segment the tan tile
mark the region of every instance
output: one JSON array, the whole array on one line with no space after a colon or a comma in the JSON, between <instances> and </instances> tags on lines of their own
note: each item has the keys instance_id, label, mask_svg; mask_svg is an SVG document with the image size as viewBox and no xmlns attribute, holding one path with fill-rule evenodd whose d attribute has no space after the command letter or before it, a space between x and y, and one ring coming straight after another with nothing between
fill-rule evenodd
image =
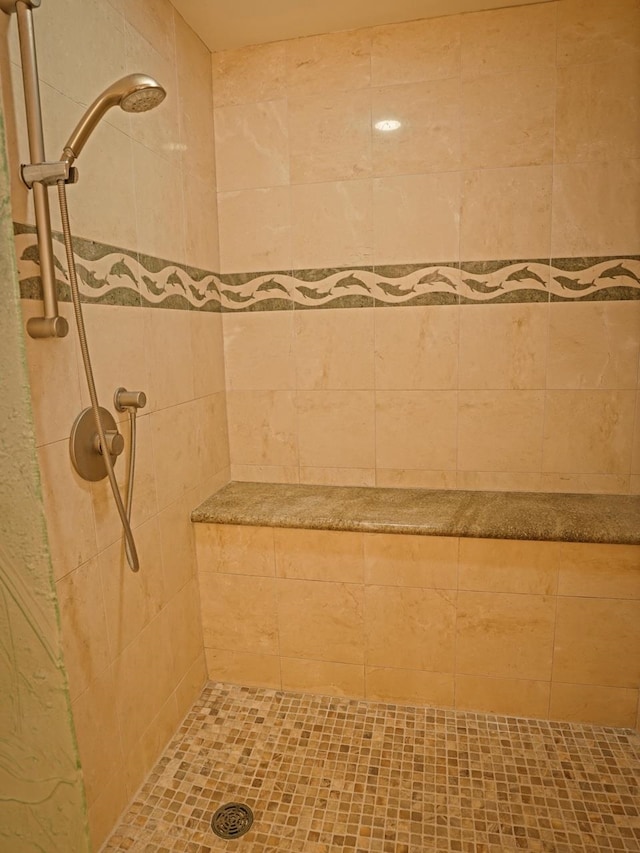
<instances>
[{"instance_id":1,"label":"tan tile","mask_svg":"<svg viewBox=\"0 0 640 853\"><path fill-rule=\"evenodd\" d=\"M553 678L554 682L563 682L604 686L636 688L640 680L640 602L615 599L581 598L560 597L558 601L557 620L554 649Z\"/></svg>"},{"instance_id":2,"label":"tan tile","mask_svg":"<svg viewBox=\"0 0 640 853\"><path fill-rule=\"evenodd\" d=\"M174 14L171 8L158 0L149 0L149 2L124 7L125 18L150 44L158 52L169 59L174 60Z\"/></svg>"},{"instance_id":3,"label":"tan tile","mask_svg":"<svg viewBox=\"0 0 640 853\"><path fill-rule=\"evenodd\" d=\"M263 576L275 576L274 545L274 528L236 525L212 524L194 524L195 539L199 573L206 572L216 572L228 574L241 574Z\"/></svg>"},{"instance_id":4,"label":"tan tile","mask_svg":"<svg viewBox=\"0 0 640 853\"><path fill-rule=\"evenodd\" d=\"M558 5L558 63L562 65L576 63L603 62L615 57L622 59L636 59L640 53L636 36L640 22L640 11L635 0L610 0L605 5L595 0L566 0Z\"/></svg>"},{"instance_id":5,"label":"tan tile","mask_svg":"<svg viewBox=\"0 0 640 853\"><path fill-rule=\"evenodd\" d=\"M280 664L280 657L273 655L257 654L235 651L212 649L206 648L206 654L207 666L209 679L217 681L246 685L252 685L277 689L281 689Z\"/></svg>"},{"instance_id":6,"label":"tan tile","mask_svg":"<svg viewBox=\"0 0 640 853\"><path fill-rule=\"evenodd\" d=\"M194 542L194 525L189 521L193 503L187 497L170 505L160 513L158 519L162 560L164 594L166 600L170 600L196 573L196 562Z\"/></svg>"},{"instance_id":7,"label":"tan tile","mask_svg":"<svg viewBox=\"0 0 640 853\"><path fill-rule=\"evenodd\" d=\"M72 706L74 727L76 733L88 806L91 807L104 788L110 777L115 774L122 776L124 770L118 718L113 700L114 690L113 675L110 669L105 669L92 680L88 687L75 701Z\"/></svg>"},{"instance_id":8,"label":"tan tile","mask_svg":"<svg viewBox=\"0 0 640 853\"><path fill-rule=\"evenodd\" d=\"M460 312L460 348L459 387L466 389L543 389L545 385L545 375L549 310L546 304L473 305L466 306Z\"/></svg>"},{"instance_id":9,"label":"tan tile","mask_svg":"<svg viewBox=\"0 0 640 853\"><path fill-rule=\"evenodd\" d=\"M401 704L422 705L441 707L451 707L454 703L454 681L453 674L377 667L366 667L365 671L367 699Z\"/></svg>"},{"instance_id":10,"label":"tan tile","mask_svg":"<svg viewBox=\"0 0 640 853\"><path fill-rule=\"evenodd\" d=\"M373 157L373 171L376 176L452 171L460 168L460 88L457 78L427 82L409 83L376 89L372 93ZM399 121L401 126L391 132L377 128L376 123L390 119Z\"/></svg>"},{"instance_id":11,"label":"tan tile","mask_svg":"<svg viewBox=\"0 0 640 853\"><path fill-rule=\"evenodd\" d=\"M185 676L193 665L204 652L198 579L194 578L170 599L167 605L169 629L171 636L179 638L179 642L175 643L173 649L173 685L178 684Z\"/></svg>"},{"instance_id":12,"label":"tan tile","mask_svg":"<svg viewBox=\"0 0 640 853\"><path fill-rule=\"evenodd\" d=\"M158 757L167 745L179 722L176 704L175 695L171 694L159 710L147 729L127 753L125 757L125 777L129 795L132 799L155 764Z\"/></svg>"},{"instance_id":13,"label":"tan tile","mask_svg":"<svg viewBox=\"0 0 640 853\"><path fill-rule=\"evenodd\" d=\"M191 349L193 360L193 372L194 392L196 397L203 396L225 390L225 367L223 341L223 322L222 315L201 311L189 312L191 328Z\"/></svg>"},{"instance_id":14,"label":"tan tile","mask_svg":"<svg viewBox=\"0 0 640 853\"><path fill-rule=\"evenodd\" d=\"M373 467L375 463L374 424L374 392L370 391L321 390L317 391L300 391L297 395L300 465L312 467L333 467L362 468Z\"/></svg>"},{"instance_id":15,"label":"tan tile","mask_svg":"<svg viewBox=\"0 0 640 853\"><path fill-rule=\"evenodd\" d=\"M195 421L195 445L196 449L195 460L197 473L196 482L208 481L229 467L230 461L228 438L228 423L225 391L195 400L193 404L193 414Z\"/></svg>"},{"instance_id":16,"label":"tan tile","mask_svg":"<svg viewBox=\"0 0 640 853\"><path fill-rule=\"evenodd\" d=\"M217 648L257 654L278 654L278 630L276 608L275 581L269 578L202 572L199 577L205 649Z\"/></svg>"},{"instance_id":17,"label":"tan tile","mask_svg":"<svg viewBox=\"0 0 640 853\"><path fill-rule=\"evenodd\" d=\"M583 388L635 388L637 384L640 347L640 304L617 302L585 302L580 304L555 303L550 306L549 351L547 370L547 387L572 389Z\"/></svg>"},{"instance_id":18,"label":"tan tile","mask_svg":"<svg viewBox=\"0 0 640 853\"><path fill-rule=\"evenodd\" d=\"M143 629L160 611L166 602L158 522L157 517L135 529L134 533L140 564L139 572L132 572L128 565L121 542L116 542L98 556L99 575L102 587L112 661L134 640Z\"/></svg>"},{"instance_id":19,"label":"tan tile","mask_svg":"<svg viewBox=\"0 0 640 853\"><path fill-rule=\"evenodd\" d=\"M173 687L173 641L169 629L169 623L165 610L151 621L114 662L113 666L115 689L114 700L117 706L124 756L137 744L171 694Z\"/></svg>"},{"instance_id":20,"label":"tan tile","mask_svg":"<svg viewBox=\"0 0 640 853\"><path fill-rule=\"evenodd\" d=\"M459 340L459 311L457 306L433 306L429 307L408 307L399 311L393 308L378 308L375 312L375 349L376 389L452 389L457 387L458 348Z\"/></svg>"},{"instance_id":21,"label":"tan tile","mask_svg":"<svg viewBox=\"0 0 640 853\"><path fill-rule=\"evenodd\" d=\"M361 178L371 175L371 111L369 90L302 96L289 98L289 135L291 182L295 184Z\"/></svg>"},{"instance_id":22,"label":"tan tile","mask_svg":"<svg viewBox=\"0 0 640 853\"><path fill-rule=\"evenodd\" d=\"M637 482L640 471L640 392L639 392L636 399L635 416L635 425L632 443L632 457L631 466L632 480Z\"/></svg>"},{"instance_id":23,"label":"tan tile","mask_svg":"<svg viewBox=\"0 0 640 853\"><path fill-rule=\"evenodd\" d=\"M110 659L106 617L97 559L94 558L59 580L56 585L58 602L60 609L65 665L68 676L71 699L74 700L88 688L91 683L104 674L108 667Z\"/></svg>"},{"instance_id":24,"label":"tan tile","mask_svg":"<svg viewBox=\"0 0 640 853\"><path fill-rule=\"evenodd\" d=\"M376 264L421 263L426 259L441 258L456 261L459 254L459 237L461 178L460 173L420 175L380 178L373 181L374 260Z\"/></svg>"},{"instance_id":25,"label":"tan tile","mask_svg":"<svg viewBox=\"0 0 640 853\"><path fill-rule=\"evenodd\" d=\"M291 188L291 223L292 267L296 269L371 264L373 257L372 186L369 180L348 181L314 184Z\"/></svg>"},{"instance_id":26,"label":"tan tile","mask_svg":"<svg viewBox=\"0 0 640 853\"><path fill-rule=\"evenodd\" d=\"M313 660L305 660L283 657L281 661L282 671L282 686L284 690L300 691L307 693L335 696L365 697L365 688L364 667L359 665Z\"/></svg>"},{"instance_id":27,"label":"tan tile","mask_svg":"<svg viewBox=\"0 0 640 853\"><path fill-rule=\"evenodd\" d=\"M284 99L217 108L215 112L215 143L217 186L219 191L225 191L286 185L289 181L289 161L287 119L287 103Z\"/></svg>"},{"instance_id":28,"label":"tan tile","mask_svg":"<svg viewBox=\"0 0 640 853\"><path fill-rule=\"evenodd\" d=\"M67 338L33 339L26 333L24 337L37 446L68 438L75 417L82 409L75 336L73 329L73 313L70 305L59 303L59 313L69 322L71 331ZM24 324L33 317L42 316L42 305L39 301L21 300L21 305ZM65 394L58 393L61 386L65 387Z\"/></svg>"},{"instance_id":29,"label":"tan tile","mask_svg":"<svg viewBox=\"0 0 640 853\"><path fill-rule=\"evenodd\" d=\"M376 464L382 468L416 468L428 470L454 469L456 465L456 443L457 391L412 391L382 390L376 392Z\"/></svg>"},{"instance_id":30,"label":"tan tile","mask_svg":"<svg viewBox=\"0 0 640 853\"><path fill-rule=\"evenodd\" d=\"M287 67L286 82L289 95L316 94L329 91L350 91L369 87L371 77L371 45L370 30L357 30L356 31L336 32L285 41Z\"/></svg>"},{"instance_id":31,"label":"tan tile","mask_svg":"<svg viewBox=\"0 0 640 853\"><path fill-rule=\"evenodd\" d=\"M484 170L465 173L462 189L462 207L460 233L460 259L484 260L538 257L544 258L550 255L551 220L552 166L522 166L518 168ZM487 216L487 210L491 210L491 215Z\"/></svg>"},{"instance_id":32,"label":"tan tile","mask_svg":"<svg viewBox=\"0 0 640 853\"><path fill-rule=\"evenodd\" d=\"M372 85L376 86L455 77L460 71L460 18L456 16L438 18L432 18L378 27L372 30L371 64L372 68Z\"/></svg>"},{"instance_id":33,"label":"tan tile","mask_svg":"<svg viewBox=\"0 0 640 853\"><path fill-rule=\"evenodd\" d=\"M455 488L474 491L521 491L536 492L543 491L542 484L542 475L538 473L489 472L485 471L459 471L457 473Z\"/></svg>"},{"instance_id":34,"label":"tan tile","mask_svg":"<svg viewBox=\"0 0 640 853\"><path fill-rule=\"evenodd\" d=\"M44 504L50 553L55 577L60 578L70 571L91 558L97 551L95 526L91 500L91 491L89 483L76 474L69 457L69 445L66 440L43 446L38 449L38 460Z\"/></svg>"},{"instance_id":35,"label":"tan tile","mask_svg":"<svg viewBox=\"0 0 640 853\"><path fill-rule=\"evenodd\" d=\"M370 389L374 388L373 363L374 327L374 308L359 308L355 309L329 309L321 311L294 311L294 356L296 375L296 387L300 389Z\"/></svg>"},{"instance_id":36,"label":"tan tile","mask_svg":"<svg viewBox=\"0 0 640 853\"><path fill-rule=\"evenodd\" d=\"M236 481L279 483L299 483L299 471L298 466L246 465L233 463L230 469L230 475L228 479Z\"/></svg>"},{"instance_id":37,"label":"tan tile","mask_svg":"<svg viewBox=\"0 0 640 853\"><path fill-rule=\"evenodd\" d=\"M379 487L398 488L456 489L456 474L455 470L447 471L434 471L415 469L387 469L377 468L376 473L376 481L375 485Z\"/></svg>"},{"instance_id":38,"label":"tan tile","mask_svg":"<svg viewBox=\"0 0 640 853\"><path fill-rule=\"evenodd\" d=\"M459 548L459 588L478 591L551 595L556 593L558 585L558 566L562 559L562 546L558 543L487 539L473 539L461 538Z\"/></svg>"},{"instance_id":39,"label":"tan tile","mask_svg":"<svg viewBox=\"0 0 640 853\"><path fill-rule=\"evenodd\" d=\"M640 156L640 57L633 62L621 60L614 55L611 62L588 65L572 65L558 70L558 98L556 120L556 139L555 156L556 162L606 161ZM625 114L625 121L621 127L615 129L611 121L611 114Z\"/></svg>"},{"instance_id":40,"label":"tan tile","mask_svg":"<svg viewBox=\"0 0 640 853\"><path fill-rule=\"evenodd\" d=\"M535 472L540 470L541 460L544 405L544 391L461 391L459 395L458 424L458 469L476 471Z\"/></svg>"},{"instance_id":41,"label":"tan tile","mask_svg":"<svg viewBox=\"0 0 640 853\"><path fill-rule=\"evenodd\" d=\"M460 16L461 36L461 62L463 78L472 78L495 73L504 73L532 65L538 66L555 64L556 54L556 4L534 4L523 8L498 9Z\"/></svg>"},{"instance_id":42,"label":"tan tile","mask_svg":"<svg viewBox=\"0 0 640 853\"><path fill-rule=\"evenodd\" d=\"M548 718L550 682L515 679L482 677L465 675L457 675L456 680L456 708L505 715L540 718Z\"/></svg>"},{"instance_id":43,"label":"tan tile","mask_svg":"<svg viewBox=\"0 0 640 853\"><path fill-rule=\"evenodd\" d=\"M294 333L293 311L267 311L224 316L224 340L226 381L228 390L288 390L295 388Z\"/></svg>"},{"instance_id":44,"label":"tan tile","mask_svg":"<svg viewBox=\"0 0 640 853\"><path fill-rule=\"evenodd\" d=\"M638 253L640 242L637 236L640 232L640 159L603 163L595 163L555 166L552 206L552 256L559 257L630 254Z\"/></svg>"},{"instance_id":45,"label":"tan tile","mask_svg":"<svg viewBox=\"0 0 640 853\"><path fill-rule=\"evenodd\" d=\"M551 687L550 718L566 721L629 728L633 728L635 724L638 699L638 690L634 689L571 684L553 683Z\"/></svg>"},{"instance_id":46,"label":"tan tile","mask_svg":"<svg viewBox=\"0 0 640 853\"><path fill-rule=\"evenodd\" d=\"M217 198L211 188L212 184L205 183L197 171L183 170L184 215L185 219L185 253L189 264L205 270L220 270L218 213Z\"/></svg>"},{"instance_id":47,"label":"tan tile","mask_svg":"<svg viewBox=\"0 0 640 853\"><path fill-rule=\"evenodd\" d=\"M551 673L555 611L555 598L549 596L460 591L458 598L456 669L457 674L477 675L538 681L549 681Z\"/></svg>"},{"instance_id":48,"label":"tan tile","mask_svg":"<svg viewBox=\"0 0 640 853\"><path fill-rule=\"evenodd\" d=\"M218 204L221 271L225 273L291 269L290 230L290 207L288 187L271 187L218 194ZM251 234L251 239L247 241L247 234Z\"/></svg>"},{"instance_id":49,"label":"tan tile","mask_svg":"<svg viewBox=\"0 0 640 853\"><path fill-rule=\"evenodd\" d=\"M276 573L278 577L310 580L333 581L351 583L362 583L364 578L363 547L362 534L343 531L338 532L332 531L273 528L275 550Z\"/></svg>"},{"instance_id":50,"label":"tan tile","mask_svg":"<svg viewBox=\"0 0 640 853\"><path fill-rule=\"evenodd\" d=\"M365 625L366 663L370 666L392 667L401 661L408 669L453 673L455 636L456 593L451 591L381 586L366 586L365 591Z\"/></svg>"},{"instance_id":51,"label":"tan tile","mask_svg":"<svg viewBox=\"0 0 640 853\"><path fill-rule=\"evenodd\" d=\"M306 484L346 486L374 486L376 482L376 472L374 468L347 468L301 467L299 471L299 482Z\"/></svg>"},{"instance_id":52,"label":"tan tile","mask_svg":"<svg viewBox=\"0 0 640 853\"><path fill-rule=\"evenodd\" d=\"M179 718L182 718L190 709L194 702L200 694L207 679L206 661L204 651L194 663L183 677L176 687L175 691L176 705Z\"/></svg>"},{"instance_id":53,"label":"tan tile","mask_svg":"<svg viewBox=\"0 0 640 853\"><path fill-rule=\"evenodd\" d=\"M586 474L546 473L541 476L540 490L546 492L554 492L578 494L625 494L632 493L631 488L630 477L626 475L600 474Z\"/></svg>"},{"instance_id":54,"label":"tan tile","mask_svg":"<svg viewBox=\"0 0 640 853\"><path fill-rule=\"evenodd\" d=\"M363 633L363 586L355 584L281 579L277 581L278 597L278 617L280 636L280 652L282 656L356 664L364 662Z\"/></svg>"},{"instance_id":55,"label":"tan tile","mask_svg":"<svg viewBox=\"0 0 640 853\"><path fill-rule=\"evenodd\" d=\"M155 470L157 502L160 510L179 499L198 482L195 409L192 402L160 410L151 414L151 432ZM180 441L176 441L176 436L180 436Z\"/></svg>"},{"instance_id":56,"label":"tan tile","mask_svg":"<svg viewBox=\"0 0 640 853\"><path fill-rule=\"evenodd\" d=\"M152 411L185 402L194 398L193 370L191 344L190 312L173 309L160 310L154 309L145 309L145 346L150 367L149 374L149 394L148 409ZM171 346L166 345L171 341Z\"/></svg>"},{"instance_id":57,"label":"tan tile","mask_svg":"<svg viewBox=\"0 0 640 853\"><path fill-rule=\"evenodd\" d=\"M100 794L88 810L88 818L91 842L94 849L99 850L113 829L128 803L129 797L126 786L123 782L122 775L118 773L113 775L107 780Z\"/></svg>"},{"instance_id":58,"label":"tan tile","mask_svg":"<svg viewBox=\"0 0 640 853\"><path fill-rule=\"evenodd\" d=\"M147 338L145 312L136 307L103 305L83 305L83 312L87 336L89 341L93 372L100 403L111 411L118 422L127 420L128 414L116 412L112 404L114 393L117 388L124 385L129 389L142 390L149 396L148 405L152 404L146 353L151 352L154 368L164 373L165 365L156 361L156 352L152 349L154 341ZM91 405L86 383L82 373L81 394L83 408ZM181 331L179 323L175 331L177 347L182 347L184 343L180 336ZM74 329L69 334L75 334Z\"/></svg>"},{"instance_id":59,"label":"tan tile","mask_svg":"<svg viewBox=\"0 0 640 853\"><path fill-rule=\"evenodd\" d=\"M634 391L548 391L546 395L543 461L542 469L546 472L605 473L627 473L630 467L635 396Z\"/></svg>"},{"instance_id":60,"label":"tan tile","mask_svg":"<svg viewBox=\"0 0 640 853\"><path fill-rule=\"evenodd\" d=\"M142 253L176 262L186 262L184 223L184 204L182 175L178 160L169 160L152 150L145 144L133 142L133 167L136 202L140 204L137 217L137 247ZM177 134L160 130L162 140L175 138ZM171 226L167 227L166 219L167 211L171 211ZM137 127L146 126L146 121L137 123ZM157 134L149 128L147 135Z\"/></svg>"},{"instance_id":61,"label":"tan tile","mask_svg":"<svg viewBox=\"0 0 640 853\"><path fill-rule=\"evenodd\" d=\"M462 163L464 168L472 169L549 164L552 160L555 96L555 68L542 66L512 72L508 74L482 77L462 82Z\"/></svg>"},{"instance_id":62,"label":"tan tile","mask_svg":"<svg viewBox=\"0 0 640 853\"><path fill-rule=\"evenodd\" d=\"M288 466L298 464L298 445L296 433L296 415L294 395L287 391L230 391L227 395L228 416L231 464Z\"/></svg>"},{"instance_id":63,"label":"tan tile","mask_svg":"<svg viewBox=\"0 0 640 853\"><path fill-rule=\"evenodd\" d=\"M451 537L385 534L364 534L365 578L367 584L414 587L433 589L457 589L458 539Z\"/></svg>"},{"instance_id":64,"label":"tan tile","mask_svg":"<svg viewBox=\"0 0 640 853\"><path fill-rule=\"evenodd\" d=\"M286 42L252 45L234 50L212 52L214 106L219 107L236 104L257 102L282 97L285 92L286 50Z\"/></svg>"},{"instance_id":65,"label":"tan tile","mask_svg":"<svg viewBox=\"0 0 640 853\"><path fill-rule=\"evenodd\" d=\"M211 53L191 28L178 13L174 12L175 41L178 84L178 107L180 127L180 140L185 149L182 153L183 176L189 175L198 176L202 187L211 194L211 189L215 184L215 154L212 142L214 135L211 63ZM192 260L191 264L200 262Z\"/></svg>"}]
</instances>

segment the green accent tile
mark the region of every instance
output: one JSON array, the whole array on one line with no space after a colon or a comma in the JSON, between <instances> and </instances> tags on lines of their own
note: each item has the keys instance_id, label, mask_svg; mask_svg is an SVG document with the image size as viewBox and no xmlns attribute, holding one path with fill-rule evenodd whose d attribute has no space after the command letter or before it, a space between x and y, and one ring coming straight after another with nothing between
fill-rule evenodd
<instances>
[{"instance_id":1,"label":"green accent tile","mask_svg":"<svg viewBox=\"0 0 640 853\"><path fill-rule=\"evenodd\" d=\"M374 297L363 294L343 294L345 295L334 297L331 301L325 302L319 304L294 302L294 311L304 310L333 309L347 308L374 307Z\"/></svg>"},{"instance_id":2,"label":"green accent tile","mask_svg":"<svg viewBox=\"0 0 640 853\"><path fill-rule=\"evenodd\" d=\"M544 259L524 259L502 260L468 261L464 261L460 263L460 268L463 272L475 275L491 274L514 265L525 264L540 264L548 266L550 262L549 258Z\"/></svg>"},{"instance_id":3,"label":"green accent tile","mask_svg":"<svg viewBox=\"0 0 640 853\"><path fill-rule=\"evenodd\" d=\"M412 274L417 271L435 267L447 267L457 269L459 268L459 262L447 261L441 262L426 262L418 264L402 264L374 266L373 271L375 274L387 278L403 278Z\"/></svg>"},{"instance_id":4,"label":"green accent tile","mask_svg":"<svg viewBox=\"0 0 640 853\"><path fill-rule=\"evenodd\" d=\"M274 278L281 277L290 277L291 271L265 271L261 272L235 273L215 273L223 286L238 287L246 284L254 280L267 276Z\"/></svg>"},{"instance_id":5,"label":"green accent tile","mask_svg":"<svg viewBox=\"0 0 640 853\"><path fill-rule=\"evenodd\" d=\"M550 294L544 290L530 289L520 289L499 293L487 299L475 299L464 296L460 296L460 304L482 305L487 304L496 304L541 303L548 302Z\"/></svg>"},{"instance_id":6,"label":"green accent tile","mask_svg":"<svg viewBox=\"0 0 640 853\"><path fill-rule=\"evenodd\" d=\"M640 288L629 287L625 286L613 286L611 287L600 287L596 290L588 294L579 295L572 297L565 297L551 293L551 302L606 301L625 301L640 300Z\"/></svg>"},{"instance_id":7,"label":"green accent tile","mask_svg":"<svg viewBox=\"0 0 640 853\"><path fill-rule=\"evenodd\" d=\"M81 293L81 302L88 304L118 305L119 306L139 307L143 304L140 294L135 290L124 287L116 287L100 295L94 296L87 294Z\"/></svg>"},{"instance_id":8,"label":"green accent tile","mask_svg":"<svg viewBox=\"0 0 640 853\"><path fill-rule=\"evenodd\" d=\"M140 304L144 307L149 307L163 309L173 309L190 311L193 310L198 310L188 301L186 297L179 294L169 294L159 302L151 302L147 300L141 294L140 299Z\"/></svg>"},{"instance_id":9,"label":"green accent tile","mask_svg":"<svg viewBox=\"0 0 640 853\"><path fill-rule=\"evenodd\" d=\"M222 306L219 300L215 299L211 299L194 309L202 312L215 313L222 313Z\"/></svg>"},{"instance_id":10,"label":"green accent tile","mask_svg":"<svg viewBox=\"0 0 640 853\"><path fill-rule=\"evenodd\" d=\"M241 305L237 308L231 308L225 305L220 306L222 313L239 313L256 312L279 311L288 311L292 310L292 303L290 300L278 299L266 299L264 300L259 300L250 304Z\"/></svg>"},{"instance_id":11,"label":"green accent tile","mask_svg":"<svg viewBox=\"0 0 640 853\"><path fill-rule=\"evenodd\" d=\"M551 264L555 269L573 272L577 272L582 271L590 267L610 261L614 263L618 263L624 260L629 260L640 261L640 255L616 255L614 256L586 257L564 258L551 258Z\"/></svg>"},{"instance_id":12,"label":"green accent tile","mask_svg":"<svg viewBox=\"0 0 640 853\"><path fill-rule=\"evenodd\" d=\"M397 308L436 305L454 305L459 303L459 298L457 294L448 292L425 292L414 296L401 302L388 302L378 299L375 300L375 308Z\"/></svg>"},{"instance_id":13,"label":"green accent tile","mask_svg":"<svg viewBox=\"0 0 640 853\"><path fill-rule=\"evenodd\" d=\"M347 276L352 273L363 272L373 272L374 267L368 266L350 266L346 267L339 267L293 270L291 276L296 280L310 283L320 281L341 273Z\"/></svg>"}]
</instances>

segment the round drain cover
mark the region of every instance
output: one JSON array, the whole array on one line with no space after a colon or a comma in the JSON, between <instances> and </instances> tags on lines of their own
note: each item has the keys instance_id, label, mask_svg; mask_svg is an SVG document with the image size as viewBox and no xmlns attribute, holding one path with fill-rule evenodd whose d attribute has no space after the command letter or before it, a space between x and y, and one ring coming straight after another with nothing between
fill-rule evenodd
<instances>
[{"instance_id":1,"label":"round drain cover","mask_svg":"<svg viewBox=\"0 0 640 853\"><path fill-rule=\"evenodd\" d=\"M229 803L220 807L215 813L211 821L211 827L214 833L218 836L225 839L233 839L238 838L248 832L252 825L253 821L253 814L251 810L247 805L238 803Z\"/></svg>"}]
</instances>

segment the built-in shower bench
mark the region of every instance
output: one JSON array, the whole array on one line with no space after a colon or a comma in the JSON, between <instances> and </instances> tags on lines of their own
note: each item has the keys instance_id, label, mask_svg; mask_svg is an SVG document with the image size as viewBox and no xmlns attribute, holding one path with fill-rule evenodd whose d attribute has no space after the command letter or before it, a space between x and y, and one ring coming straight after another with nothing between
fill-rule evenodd
<instances>
[{"instance_id":1,"label":"built-in shower bench","mask_svg":"<svg viewBox=\"0 0 640 853\"><path fill-rule=\"evenodd\" d=\"M286 690L627 727L640 727L640 497L315 486L232 482L207 499L193 513L205 650L210 679Z\"/></svg>"},{"instance_id":2,"label":"built-in shower bench","mask_svg":"<svg viewBox=\"0 0 640 853\"><path fill-rule=\"evenodd\" d=\"M210 497L194 510L191 517L193 522L346 531L409 534L434 536L621 544L640 544L640 497L626 496L379 488L232 482Z\"/></svg>"}]
</instances>

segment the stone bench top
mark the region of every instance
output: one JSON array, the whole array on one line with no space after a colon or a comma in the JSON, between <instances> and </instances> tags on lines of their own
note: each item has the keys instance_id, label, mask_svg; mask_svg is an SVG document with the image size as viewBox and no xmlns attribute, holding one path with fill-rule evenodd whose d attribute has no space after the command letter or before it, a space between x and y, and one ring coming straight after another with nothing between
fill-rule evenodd
<instances>
[{"instance_id":1,"label":"stone bench top","mask_svg":"<svg viewBox=\"0 0 640 853\"><path fill-rule=\"evenodd\" d=\"M496 492L301 485L242 482L231 482L203 502L191 515L192 522L222 524L410 534L441 536L640 545L640 497L633 496L511 492Z\"/></svg>"}]
</instances>

